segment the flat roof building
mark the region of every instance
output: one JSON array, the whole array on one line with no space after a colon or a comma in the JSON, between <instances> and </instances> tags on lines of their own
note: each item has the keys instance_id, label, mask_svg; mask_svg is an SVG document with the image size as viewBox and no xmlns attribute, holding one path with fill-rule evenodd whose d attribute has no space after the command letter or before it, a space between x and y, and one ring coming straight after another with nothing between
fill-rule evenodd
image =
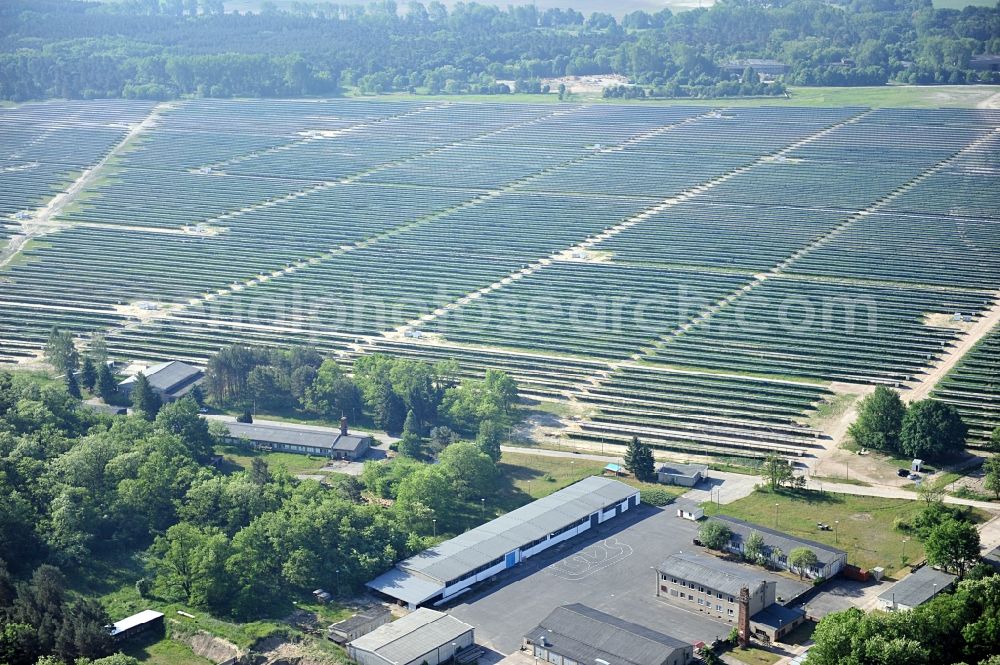
<instances>
[{"instance_id":1,"label":"flat roof building","mask_svg":"<svg viewBox=\"0 0 1000 665\"><path fill-rule=\"evenodd\" d=\"M332 641L341 644L357 639L383 625L391 621L391 614L387 608L377 605L365 609L344 620L329 626L327 630L327 637Z\"/></svg>"},{"instance_id":2,"label":"flat roof building","mask_svg":"<svg viewBox=\"0 0 1000 665\"><path fill-rule=\"evenodd\" d=\"M204 380L204 372L198 368L179 361L170 361L151 366L141 372L146 378L153 392L160 396L161 400L168 403L178 400L190 393L192 389ZM138 374L127 378L119 383L119 389L129 396L138 378Z\"/></svg>"},{"instance_id":3,"label":"flat roof building","mask_svg":"<svg viewBox=\"0 0 1000 665\"><path fill-rule=\"evenodd\" d=\"M938 594L950 588L957 579L956 575L936 570L930 566L924 566L898 582L878 596L879 606L886 611L911 610L925 603Z\"/></svg>"},{"instance_id":4,"label":"flat roof building","mask_svg":"<svg viewBox=\"0 0 1000 665\"><path fill-rule=\"evenodd\" d=\"M631 623L581 604L571 604L556 608L537 626L524 636L524 645L537 662L593 664L606 663L618 665L687 665L693 658L693 645L637 624Z\"/></svg>"},{"instance_id":5,"label":"flat roof building","mask_svg":"<svg viewBox=\"0 0 1000 665\"><path fill-rule=\"evenodd\" d=\"M152 610L145 610L136 614L116 622L112 625L108 627L111 637L116 641L122 641L140 633L153 630L162 630L164 626L164 614L160 612Z\"/></svg>"},{"instance_id":6,"label":"flat roof building","mask_svg":"<svg viewBox=\"0 0 1000 665\"><path fill-rule=\"evenodd\" d=\"M755 531L764 539L764 554L774 566L790 570L788 556L791 550L805 546L816 554L818 561L816 566L802 573L809 578L830 578L838 574L847 565L847 555L846 551L815 541L790 535L765 526L748 522L724 515L718 515L711 518L722 523L732 531L732 537L727 548L731 552L743 554L745 542Z\"/></svg>"},{"instance_id":7,"label":"flat roof building","mask_svg":"<svg viewBox=\"0 0 1000 665\"><path fill-rule=\"evenodd\" d=\"M366 584L372 589L414 608L423 604L445 602L477 583L487 579L558 543L565 541L638 505L639 493L637 489L611 478L592 476L515 510L399 563L392 569Z\"/></svg>"},{"instance_id":8,"label":"flat roof building","mask_svg":"<svg viewBox=\"0 0 1000 665\"><path fill-rule=\"evenodd\" d=\"M751 568L704 554L680 552L669 557L657 567L657 579L656 594L661 600L693 612L697 611L719 620L736 623L739 617L739 599L742 588L749 591L748 613L750 618L750 628L758 638L774 641L778 640L805 620L804 611L787 608L777 603L777 584L762 572L758 574Z\"/></svg>"},{"instance_id":9,"label":"flat roof building","mask_svg":"<svg viewBox=\"0 0 1000 665\"><path fill-rule=\"evenodd\" d=\"M421 608L406 616L381 626L369 633L348 643L347 648L348 656L361 665L438 665L451 659L454 655L474 647L474 627L444 613L425 608Z\"/></svg>"},{"instance_id":10,"label":"flat roof building","mask_svg":"<svg viewBox=\"0 0 1000 665\"><path fill-rule=\"evenodd\" d=\"M240 423L228 419L223 421L228 429L227 442L233 444L247 442L254 447L273 451L326 456L336 459L357 460L364 456L371 446L372 438L369 434L352 434L348 432L346 419L342 419L340 431L332 428L285 423L274 421L257 420L252 423Z\"/></svg>"},{"instance_id":11,"label":"flat roof building","mask_svg":"<svg viewBox=\"0 0 1000 665\"><path fill-rule=\"evenodd\" d=\"M707 476L708 466L700 464L663 464L657 470L657 478L660 483L678 485L688 487L692 487L696 485Z\"/></svg>"}]
</instances>

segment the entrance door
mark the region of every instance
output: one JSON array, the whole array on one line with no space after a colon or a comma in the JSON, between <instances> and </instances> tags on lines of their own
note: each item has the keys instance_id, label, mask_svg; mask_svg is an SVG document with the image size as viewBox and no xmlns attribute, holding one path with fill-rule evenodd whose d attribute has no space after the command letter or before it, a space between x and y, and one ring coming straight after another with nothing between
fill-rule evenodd
<instances>
[{"instance_id":1,"label":"entrance door","mask_svg":"<svg viewBox=\"0 0 1000 665\"><path fill-rule=\"evenodd\" d=\"M590 516L590 527L593 528L598 526L599 522L599 513L595 513Z\"/></svg>"},{"instance_id":2,"label":"entrance door","mask_svg":"<svg viewBox=\"0 0 1000 665\"><path fill-rule=\"evenodd\" d=\"M511 568L515 566L517 562L516 552L511 552L506 554L505 561L505 568Z\"/></svg>"},{"instance_id":3,"label":"entrance door","mask_svg":"<svg viewBox=\"0 0 1000 665\"><path fill-rule=\"evenodd\" d=\"M636 504L636 496L632 495L634 496L629 497L628 500L628 506L631 510L631 508L635 508Z\"/></svg>"}]
</instances>

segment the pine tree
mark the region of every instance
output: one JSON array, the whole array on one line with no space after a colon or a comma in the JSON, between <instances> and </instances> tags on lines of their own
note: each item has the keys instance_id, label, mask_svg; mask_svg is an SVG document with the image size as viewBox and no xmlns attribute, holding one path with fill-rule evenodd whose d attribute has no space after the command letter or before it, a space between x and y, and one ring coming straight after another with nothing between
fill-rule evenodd
<instances>
[{"instance_id":1,"label":"pine tree","mask_svg":"<svg viewBox=\"0 0 1000 665\"><path fill-rule=\"evenodd\" d=\"M652 450L650 446L644 444L640 444L637 457L634 461L635 465L634 473L637 480L644 482L650 482L656 479L655 462Z\"/></svg>"},{"instance_id":2,"label":"pine tree","mask_svg":"<svg viewBox=\"0 0 1000 665\"><path fill-rule=\"evenodd\" d=\"M84 358L81 370L80 383L89 391L93 391L97 382L98 374L96 366L89 355Z\"/></svg>"},{"instance_id":3,"label":"pine tree","mask_svg":"<svg viewBox=\"0 0 1000 665\"><path fill-rule=\"evenodd\" d=\"M96 386L101 399L107 403L111 401L118 392L118 387L113 374L110 368L107 364L102 364L98 371Z\"/></svg>"},{"instance_id":4,"label":"pine tree","mask_svg":"<svg viewBox=\"0 0 1000 665\"><path fill-rule=\"evenodd\" d=\"M640 441L637 436L633 436L631 440L627 445L626 451L623 460L624 468L635 475L636 471L641 445Z\"/></svg>"},{"instance_id":5,"label":"pine tree","mask_svg":"<svg viewBox=\"0 0 1000 665\"><path fill-rule=\"evenodd\" d=\"M81 399L82 395L79 384L74 372L71 371L66 373L66 383L67 391L73 398Z\"/></svg>"},{"instance_id":6,"label":"pine tree","mask_svg":"<svg viewBox=\"0 0 1000 665\"><path fill-rule=\"evenodd\" d=\"M419 457L421 450L421 439L417 430L416 417L411 409L407 415L405 420L401 439L398 445L398 450L402 455L413 458Z\"/></svg>"},{"instance_id":7,"label":"pine tree","mask_svg":"<svg viewBox=\"0 0 1000 665\"><path fill-rule=\"evenodd\" d=\"M160 397L152 389L145 375L140 372L136 377L136 381L132 390L131 402L134 410L139 413L146 419L151 421L155 418L162 404Z\"/></svg>"}]
</instances>

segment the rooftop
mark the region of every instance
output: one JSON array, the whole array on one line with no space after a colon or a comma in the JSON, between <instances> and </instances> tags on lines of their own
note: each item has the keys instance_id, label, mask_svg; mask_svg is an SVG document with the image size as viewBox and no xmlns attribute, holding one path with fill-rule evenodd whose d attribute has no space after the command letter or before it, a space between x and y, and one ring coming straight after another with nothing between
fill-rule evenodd
<instances>
[{"instance_id":1,"label":"rooftop","mask_svg":"<svg viewBox=\"0 0 1000 665\"><path fill-rule=\"evenodd\" d=\"M668 660L675 650L690 647L687 643L637 624L631 623L581 604L571 604L556 608L535 628L526 634L525 638L538 645L541 637L559 654L582 663L593 663L602 661L625 665L661 665Z\"/></svg>"},{"instance_id":2,"label":"rooftop","mask_svg":"<svg viewBox=\"0 0 1000 665\"><path fill-rule=\"evenodd\" d=\"M694 477L699 474L705 474L708 470L708 466L701 464L663 464L656 470L661 473L668 473L672 475L687 477Z\"/></svg>"},{"instance_id":3,"label":"rooftop","mask_svg":"<svg viewBox=\"0 0 1000 665\"><path fill-rule=\"evenodd\" d=\"M797 608L790 608L776 603L766 607L755 614L751 617L752 621L771 628L778 629L790 624L806 614L803 609Z\"/></svg>"},{"instance_id":4,"label":"rooftop","mask_svg":"<svg viewBox=\"0 0 1000 665\"><path fill-rule=\"evenodd\" d=\"M202 370L198 368L179 361L170 361L151 366L141 372L146 377L151 388L163 392L169 393L198 379L203 375ZM137 374L124 380L119 385L129 387L137 381Z\"/></svg>"},{"instance_id":5,"label":"rooftop","mask_svg":"<svg viewBox=\"0 0 1000 665\"><path fill-rule=\"evenodd\" d=\"M330 625L328 629L348 633L361 626L368 624L373 620L389 614L389 610L381 606L373 606L362 610L346 619Z\"/></svg>"},{"instance_id":6,"label":"rooftop","mask_svg":"<svg viewBox=\"0 0 1000 665\"><path fill-rule=\"evenodd\" d=\"M680 552L669 557L658 566L658 572L677 577L686 581L699 583L714 590L734 596L738 595L742 587L748 587L753 591L767 582L766 575L758 575L751 569L707 555Z\"/></svg>"},{"instance_id":7,"label":"rooftop","mask_svg":"<svg viewBox=\"0 0 1000 665\"><path fill-rule=\"evenodd\" d=\"M891 602L908 607L916 607L926 602L936 595L950 586L956 579L955 575L936 570L929 565L924 566L895 584L886 591L879 595L879 600Z\"/></svg>"},{"instance_id":8,"label":"rooftop","mask_svg":"<svg viewBox=\"0 0 1000 665\"><path fill-rule=\"evenodd\" d=\"M114 636L131 629L154 621L163 617L163 613L152 610L145 610L133 615L125 618L114 623L110 634Z\"/></svg>"},{"instance_id":9,"label":"rooftop","mask_svg":"<svg viewBox=\"0 0 1000 665\"><path fill-rule=\"evenodd\" d=\"M778 547L787 555L791 550L800 547L807 547L815 553L821 564L825 565L846 557L846 551L815 541L795 536L761 525L752 523L725 515L717 515L712 518L726 524L733 533L733 541L739 543L753 532L757 532L764 538L765 546L769 548Z\"/></svg>"},{"instance_id":10,"label":"rooftop","mask_svg":"<svg viewBox=\"0 0 1000 665\"><path fill-rule=\"evenodd\" d=\"M389 662L400 663L409 663L434 650L444 644L448 644L474 628L473 627L447 614L425 608L421 608L406 616L385 625L349 643L352 647L377 654Z\"/></svg>"},{"instance_id":11,"label":"rooftop","mask_svg":"<svg viewBox=\"0 0 1000 665\"><path fill-rule=\"evenodd\" d=\"M447 583L460 578L471 571L525 545L581 520L606 507L617 504L638 493L636 489L612 478L592 476L517 509L401 562L393 569L368 583L369 587L405 601L417 604L425 601L442 590Z\"/></svg>"},{"instance_id":12,"label":"rooftop","mask_svg":"<svg viewBox=\"0 0 1000 665\"><path fill-rule=\"evenodd\" d=\"M288 445L296 445L338 450L354 451L365 441L370 439L369 435L341 434L339 429L324 427L282 423L275 421L256 421L252 423L241 423L226 419L225 424L231 436L235 438L246 438L251 440Z\"/></svg>"}]
</instances>

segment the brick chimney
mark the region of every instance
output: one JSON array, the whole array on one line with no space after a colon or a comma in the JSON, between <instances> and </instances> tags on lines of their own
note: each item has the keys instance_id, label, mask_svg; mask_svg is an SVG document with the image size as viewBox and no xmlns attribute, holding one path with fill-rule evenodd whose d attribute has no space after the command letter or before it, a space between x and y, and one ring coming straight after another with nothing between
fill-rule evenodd
<instances>
[{"instance_id":1,"label":"brick chimney","mask_svg":"<svg viewBox=\"0 0 1000 665\"><path fill-rule=\"evenodd\" d=\"M737 624L738 638L738 642L741 647L746 648L749 646L750 638L750 589L745 586L741 588L738 598L738 619Z\"/></svg>"},{"instance_id":2,"label":"brick chimney","mask_svg":"<svg viewBox=\"0 0 1000 665\"><path fill-rule=\"evenodd\" d=\"M341 435L346 436L348 435L348 421L346 417L342 415L340 422L340 429Z\"/></svg>"}]
</instances>

